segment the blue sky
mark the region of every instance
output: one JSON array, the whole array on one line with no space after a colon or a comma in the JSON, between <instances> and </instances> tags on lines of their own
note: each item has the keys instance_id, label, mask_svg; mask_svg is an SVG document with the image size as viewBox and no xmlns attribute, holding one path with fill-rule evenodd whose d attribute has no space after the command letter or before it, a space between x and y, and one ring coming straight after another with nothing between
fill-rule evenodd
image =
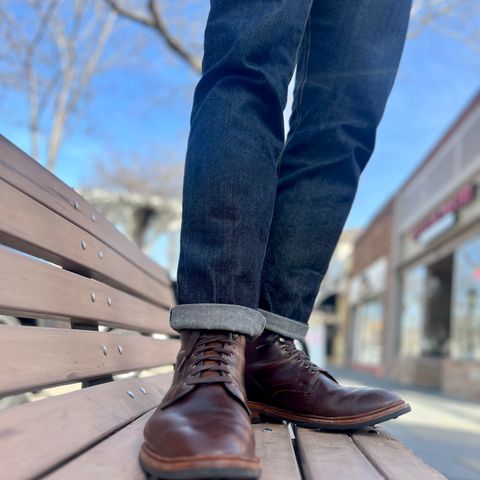
<instances>
[{"instance_id":1,"label":"blue sky","mask_svg":"<svg viewBox=\"0 0 480 480\"><path fill-rule=\"evenodd\" d=\"M149 46L136 53L138 57L134 63L111 71L96 79L93 86L97 93L85 109L85 114L74 121L74 134L70 135L63 146L56 174L69 185L80 186L85 182L95 160L110 153L139 151L145 154L153 151L160 161L170 162L184 160L192 96L197 77L180 62L166 52L154 34L144 34ZM356 198L347 222L347 227L363 227L407 177L441 136L480 86L480 55L470 46L427 29L418 37L407 41L396 81L377 135L376 149L362 176ZM28 137L23 122L27 112L25 100L15 92L4 92L0 98L0 132L28 152ZM123 34L134 27L125 24Z\"/></svg>"}]
</instances>

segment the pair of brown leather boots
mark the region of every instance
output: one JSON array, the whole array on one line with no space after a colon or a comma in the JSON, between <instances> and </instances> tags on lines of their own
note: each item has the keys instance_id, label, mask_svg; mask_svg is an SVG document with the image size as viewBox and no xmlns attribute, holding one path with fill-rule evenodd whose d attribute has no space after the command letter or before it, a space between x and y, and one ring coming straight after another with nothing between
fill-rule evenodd
<instances>
[{"instance_id":1,"label":"pair of brown leather boots","mask_svg":"<svg viewBox=\"0 0 480 480\"><path fill-rule=\"evenodd\" d=\"M312 363L303 351L297 350L292 340L267 330L254 341L248 341L244 335L229 331L185 330L181 333L181 349L178 355L172 384L160 405L146 424L144 431L145 440L140 452L140 462L144 470L154 479L244 479L257 478L260 474L260 462L255 453L255 443L251 421L270 420L287 420L301 426L338 430L356 429L395 418L410 411L410 406L395 393L379 388L341 386L330 374Z\"/></svg>"}]
</instances>

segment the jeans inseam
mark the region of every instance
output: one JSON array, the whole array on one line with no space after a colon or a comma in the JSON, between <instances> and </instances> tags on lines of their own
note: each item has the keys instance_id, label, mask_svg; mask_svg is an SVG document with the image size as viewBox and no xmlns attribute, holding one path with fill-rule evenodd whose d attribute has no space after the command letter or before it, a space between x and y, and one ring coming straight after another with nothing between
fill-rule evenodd
<instances>
[{"instance_id":1,"label":"jeans inseam","mask_svg":"<svg viewBox=\"0 0 480 480\"><path fill-rule=\"evenodd\" d=\"M309 15L306 24L305 31L304 35L308 35L307 37L306 50L304 57L303 66L303 71L304 73L299 87L298 102L297 110L298 110L297 118L294 126L290 130L289 135L293 135L298 127L301 119L301 106L302 104L304 87L307 79L308 69L308 65L310 53L311 39L311 19ZM287 143L286 141L282 150L275 163L275 167L278 168L282 158ZM313 3L313 0L310 5L310 10Z\"/></svg>"}]
</instances>

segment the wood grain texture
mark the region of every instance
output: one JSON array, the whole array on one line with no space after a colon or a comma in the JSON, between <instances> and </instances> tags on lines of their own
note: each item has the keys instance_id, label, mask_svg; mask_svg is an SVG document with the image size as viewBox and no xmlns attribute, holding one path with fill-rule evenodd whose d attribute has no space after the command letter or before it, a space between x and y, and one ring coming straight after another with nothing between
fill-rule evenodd
<instances>
[{"instance_id":1,"label":"wood grain texture","mask_svg":"<svg viewBox=\"0 0 480 480\"><path fill-rule=\"evenodd\" d=\"M171 375L161 375L142 379L120 380L31 403L16 406L0 412L0 469L2 478L13 480L22 480L38 477L105 438L121 427L129 423L158 405L171 382ZM128 396L127 391L134 393L135 399ZM122 464L123 458L117 457L116 462ZM144 395L140 391L141 386L147 391ZM90 478L102 478L95 475Z\"/></svg>"},{"instance_id":2,"label":"wood grain texture","mask_svg":"<svg viewBox=\"0 0 480 480\"><path fill-rule=\"evenodd\" d=\"M175 303L172 287L159 282L139 269L105 244L75 225L14 188L0 179L0 242L9 246L60 265L65 268L99 280L156 304L169 308Z\"/></svg>"},{"instance_id":3,"label":"wood grain texture","mask_svg":"<svg viewBox=\"0 0 480 480\"><path fill-rule=\"evenodd\" d=\"M101 324L153 333L155 332L171 335L177 333L169 326L169 311L102 283L68 271L8 249L0 248L0 313L38 318L52 318L71 319L85 323ZM95 302L92 301L92 292L95 296Z\"/></svg>"},{"instance_id":4,"label":"wood grain texture","mask_svg":"<svg viewBox=\"0 0 480 480\"><path fill-rule=\"evenodd\" d=\"M300 474L288 429L285 425L267 424L259 424L254 426L256 445L256 451L262 463L262 474L259 480L277 480L282 478L286 480L300 480Z\"/></svg>"},{"instance_id":5,"label":"wood grain texture","mask_svg":"<svg viewBox=\"0 0 480 480\"><path fill-rule=\"evenodd\" d=\"M380 480L384 477L374 468L348 435L340 433L327 433L309 429L299 428L295 433L306 480L352 480Z\"/></svg>"},{"instance_id":6,"label":"wood grain texture","mask_svg":"<svg viewBox=\"0 0 480 480\"><path fill-rule=\"evenodd\" d=\"M444 476L430 466L426 464L409 449L400 442L377 427L372 433L365 432L357 433L352 435L353 442L359 448L382 475L389 480L447 480Z\"/></svg>"},{"instance_id":7,"label":"wood grain texture","mask_svg":"<svg viewBox=\"0 0 480 480\"><path fill-rule=\"evenodd\" d=\"M152 410L139 418L78 457L44 478L49 480L82 479L89 480L97 478L113 478L117 480L146 480L146 476L138 463L138 453L143 442L143 429L154 410Z\"/></svg>"},{"instance_id":8,"label":"wood grain texture","mask_svg":"<svg viewBox=\"0 0 480 480\"><path fill-rule=\"evenodd\" d=\"M143 441L143 428L153 412L152 410L62 467L44 478L51 480L62 480L71 478L79 480L97 478L114 478L118 480L145 480L146 477L138 462L138 453ZM259 480L277 480L281 478L292 480L300 480L300 476L287 427L282 425L259 424L254 426L257 447L256 451L262 462L262 474ZM117 460L121 458L121 463Z\"/></svg>"},{"instance_id":9,"label":"wood grain texture","mask_svg":"<svg viewBox=\"0 0 480 480\"><path fill-rule=\"evenodd\" d=\"M1 325L0 330L0 395L6 395L64 383L69 383L89 378L99 377L111 373L118 373L144 369L156 366L173 364L180 345L179 340L158 340L138 334L121 334L74 330L70 330L35 327L18 327Z\"/></svg>"},{"instance_id":10,"label":"wood grain texture","mask_svg":"<svg viewBox=\"0 0 480 480\"><path fill-rule=\"evenodd\" d=\"M170 281L166 271L142 252L97 211L81 196L4 137L0 135L0 178L92 235L109 246L126 259L140 268L146 273L159 281L169 285Z\"/></svg>"}]
</instances>

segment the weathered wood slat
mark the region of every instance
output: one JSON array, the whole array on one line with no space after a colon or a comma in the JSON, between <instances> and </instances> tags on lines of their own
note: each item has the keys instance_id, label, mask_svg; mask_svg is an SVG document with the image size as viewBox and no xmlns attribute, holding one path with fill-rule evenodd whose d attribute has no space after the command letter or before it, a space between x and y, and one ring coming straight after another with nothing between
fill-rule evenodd
<instances>
[{"instance_id":1,"label":"weathered wood slat","mask_svg":"<svg viewBox=\"0 0 480 480\"><path fill-rule=\"evenodd\" d=\"M19 405L0 412L0 445L1 459L0 464L2 477L11 480L21 480L38 477L91 446L158 405L171 382L171 375L160 375L152 378L120 380L31 403ZM121 464L125 459L118 456L115 463ZM128 395L128 390L134 394L134 398ZM145 389L145 394L141 393L140 388ZM99 478L95 474L92 478Z\"/></svg>"},{"instance_id":2,"label":"weathered wood slat","mask_svg":"<svg viewBox=\"0 0 480 480\"><path fill-rule=\"evenodd\" d=\"M45 477L49 480L61 480L69 478L74 478L79 480L97 478L114 478L118 480L145 480L146 477L138 462L138 453L143 442L143 429L154 410L152 410L73 460ZM259 480L277 480L281 478L292 480L300 480L300 476L288 431L286 426L280 425L261 424L254 426L257 448L257 454L262 462L262 474ZM121 463L117 460L121 458Z\"/></svg>"},{"instance_id":3,"label":"weathered wood slat","mask_svg":"<svg viewBox=\"0 0 480 480\"><path fill-rule=\"evenodd\" d=\"M76 192L62 182L50 172L5 138L0 135L0 178L23 192L37 201L102 241L125 258L140 268L146 273L156 279L168 285L169 281L168 275L164 269L145 255L111 224L82 197Z\"/></svg>"},{"instance_id":4,"label":"weathered wood slat","mask_svg":"<svg viewBox=\"0 0 480 480\"><path fill-rule=\"evenodd\" d=\"M44 318L66 318L88 323L93 323L133 329L144 332L174 334L169 324L169 311L92 279L87 278L8 249L0 248L0 313L22 316ZM94 294L95 302L91 301Z\"/></svg>"},{"instance_id":5,"label":"weathered wood slat","mask_svg":"<svg viewBox=\"0 0 480 480\"><path fill-rule=\"evenodd\" d=\"M146 476L139 464L138 453L143 442L143 428L155 409L152 410L93 447L83 454L46 476L44 480L64 480L69 478L78 480L100 478L113 478L117 480L145 480Z\"/></svg>"},{"instance_id":6,"label":"weathered wood slat","mask_svg":"<svg viewBox=\"0 0 480 480\"><path fill-rule=\"evenodd\" d=\"M105 375L148 368L161 365L173 364L179 347L179 340L158 340L138 334L124 335L87 331L32 327L18 327L1 325L0 330L0 395L6 395L35 389L40 387L57 385Z\"/></svg>"},{"instance_id":7,"label":"weathered wood slat","mask_svg":"<svg viewBox=\"0 0 480 480\"><path fill-rule=\"evenodd\" d=\"M100 241L5 182L0 179L0 242L10 246L61 265L68 270L77 271L148 300L153 303L169 307L174 304L173 290L146 274L109 247Z\"/></svg>"},{"instance_id":8,"label":"weathered wood slat","mask_svg":"<svg viewBox=\"0 0 480 480\"><path fill-rule=\"evenodd\" d=\"M327 433L299 427L296 431L296 437L305 476L307 480L350 480L354 478L358 480L379 480L383 478L356 446L348 435L337 433Z\"/></svg>"},{"instance_id":9,"label":"weathered wood slat","mask_svg":"<svg viewBox=\"0 0 480 480\"><path fill-rule=\"evenodd\" d=\"M260 480L276 480L280 479L291 480L300 480L300 474L288 429L285 425L267 424L256 424L254 428L256 444L256 451L262 463L262 472Z\"/></svg>"},{"instance_id":10,"label":"weathered wood slat","mask_svg":"<svg viewBox=\"0 0 480 480\"><path fill-rule=\"evenodd\" d=\"M447 480L444 476L425 463L403 444L380 429L377 429L371 433L365 432L356 433L352 435L353 442L364 454L368 459L387 480Z\"/></svg>"}]
</instances>

